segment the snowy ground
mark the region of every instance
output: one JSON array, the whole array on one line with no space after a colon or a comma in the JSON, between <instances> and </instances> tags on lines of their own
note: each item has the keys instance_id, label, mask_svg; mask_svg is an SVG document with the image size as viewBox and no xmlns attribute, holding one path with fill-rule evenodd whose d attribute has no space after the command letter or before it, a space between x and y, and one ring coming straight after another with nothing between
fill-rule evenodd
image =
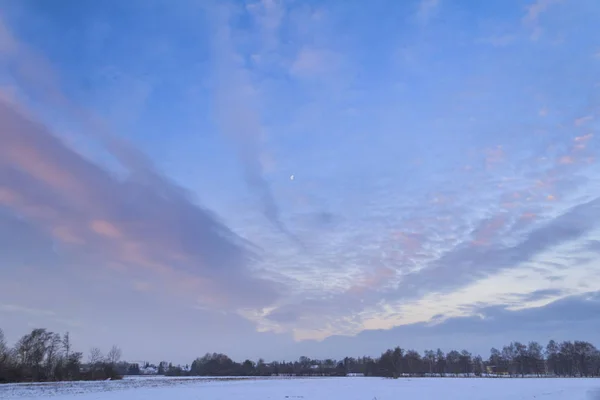
<instances>
[{"instance_id":1,"label":"snowy ground","mask_svg":"<svg viewBox=\"0 0 600 400\"><path fill-rule=\"evenodd\" d=\"M401 379L395 380L376 378L250 379L240 380L195 378L155 378L127 378L121 381L105 382L86 382L68 383L0 385L0 399L31 399L44 398L58 400L68 399L77 400L112 400L125 399L129 400L190 399L213 400L370 400L425 400L429 399L440 400L508 400L534 399L549 400L600 400L600 379L515 379L435 378Z\"/></svg>"}]
</instances>

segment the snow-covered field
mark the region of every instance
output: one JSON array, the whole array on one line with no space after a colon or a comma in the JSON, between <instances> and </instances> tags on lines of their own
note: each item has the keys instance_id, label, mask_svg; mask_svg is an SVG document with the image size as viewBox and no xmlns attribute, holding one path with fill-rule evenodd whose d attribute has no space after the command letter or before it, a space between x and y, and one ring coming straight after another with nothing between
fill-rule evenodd
<instances>
[{"instance_id":1,"label":"snow-covered field","mask_svg":"<svg viewBox=\"0 0 600 400\"><path fill-rule=\"evenodd\" d=\"M502 379L426 378L393 380L377 378L331 378L245 379L241 380L194 378L172 378L154 377L150 378L127 378L122 381L0 385L0 399L35 399L39 398L85 400L100 399L115 400L120 399L133 400L186 399L217 400L361 400L429 400L469 400L473 399L490 400L513 400L530 399L553 400L600 400L600 379Z\"/></svg>"}]
</instances>

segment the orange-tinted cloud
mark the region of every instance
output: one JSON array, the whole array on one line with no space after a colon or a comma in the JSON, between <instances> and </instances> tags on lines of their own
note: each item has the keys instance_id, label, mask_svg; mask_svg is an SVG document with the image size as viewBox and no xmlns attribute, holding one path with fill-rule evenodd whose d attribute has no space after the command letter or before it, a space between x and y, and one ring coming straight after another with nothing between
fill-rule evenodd
<instances>
[{"instance_id":1,"label":"orange-tinted cloud","mask_svg":"<svg viewBox=\"0 0 600 400\"><path fill-rule=\"evenodd\" d=\"M219 305L227 307L238 305L266 305L276 297L277 293L273 283L250 276L247 266L254 256L245 241L219 222L211 212L191 202L182 190L153 171L145 170L145 176L151 178L141 182L131 179L121 181L68 147L42 125L33 121L5 100L0 101L0 204L28 219L48 235L66 247L62 250L92 260L94 265L120 265L119 269L145 270L149 273L158 273L175 282L192 284L195 289L204 291L211 300L218 299ZM118 156L122 158L134 153L125 151ZM135 168L148 168L138 161ZM93 263L82 262L82 266Z\"/></svg>"}]
</instances>

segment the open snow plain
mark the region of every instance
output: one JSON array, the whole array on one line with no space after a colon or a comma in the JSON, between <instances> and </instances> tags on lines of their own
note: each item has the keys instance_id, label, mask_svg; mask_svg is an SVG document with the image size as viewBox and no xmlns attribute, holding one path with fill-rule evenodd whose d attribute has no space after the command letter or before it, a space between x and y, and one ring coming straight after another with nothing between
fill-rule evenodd
<instances>
[{"instance_id":1,"label":"open snow plain","mask_svg":"<svg viewBox=\"0 0 600 400\"><path fill-rule=\"evenodd\" d=\"M93 400L149 400L170 399L233 400L378 400L441 400L519 400L524 399L559 400L600 400L600 379L553 379L549 378L531 379L425 378L391 380L379 378L280 378L246 379L172 378L155 377L151 378L127 378L122 381L0 385L0 399L16 399Z\"/></svg>"}]
</instances>

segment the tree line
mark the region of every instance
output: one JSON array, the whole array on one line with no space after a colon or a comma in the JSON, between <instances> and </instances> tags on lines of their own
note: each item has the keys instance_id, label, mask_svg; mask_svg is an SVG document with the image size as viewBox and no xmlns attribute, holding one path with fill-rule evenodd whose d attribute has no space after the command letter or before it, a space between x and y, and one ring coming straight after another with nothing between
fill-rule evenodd
<instances>
[{"instance_id":1,"label":"tree line","mask_svg":"<svg viewBox=\"0 0 600 400\"><path fill-rule=\"evenodd\" d=\"M492 348L487 359L464 350L460 351L454 350L444 353L441 349L424 351L422 355L414 350L406 350L400 347L389 349L377 357L347 357L341 360L326 359L316 360L301 356L296 362L273 362L267 363L261 358L257 363L247 359L241 363L236 362L224 354L214 353L195 359L189 368L169 364L165 371L165 375L179 376L183 375L210 376L264 376L279 375L302 376L336 376L359 375L397 378L403 376L417 377L434 376L444 377L451 376L523 377L527 376L588 377L600 377L600 351L591 343L583 341L566 341L559 343L552 339L545 347L534 341L527 344L513 342L499 349Z\"/></svg>"},{"instance_id":2,"label":"tree line","mask_svg":"<svg viewBox=\"0 0 600 400\"><path fill-rule=\"evenodd\" d=\"M69 332L62 335L42 329L36 329L20 338L12 349L7 345L2 329L0 329L0 383L60 381L120 379L121 375L118 372L116 367L121 357L121 350L114 345L105 356L98 348L92 348L85 363L83 359L83 352L73 351Z\"/></svg>"},{"instance_id":3,"label":"tree line","mask_svg":"<svg viewBox=\"0 0 600 400\"><path fill-rule=\"evenodd\" d=\"M43 329L35 329L18 340L14 347L8 348L0 328L0 383L34 381L119 379L123 375L135 375L153 370L155 374L171 376L338 376L359 375L398 378L404 376L417 377L434 376L443 377L454 376L523 377L527 376L600 377L600 351L591 343L583 341L550 341L545 347L534 341L527 344L513 342L499 349L493 348L485 359L466 350L458 351L427 350L422 353L397 347L385 351L378 357L346 357L341 360L328 359L319 360L302 357L292 362L281 361L265 362L262 358L257 361L247 360L240 363L221 353L210 353L195 359L190 365L182 366L163 361L156 365L121 362L121 349L114 345L105 356L98 348L92 348L85 361L81 352L73 351L69 334L59 335Z\"/></svg>"}]
</instances>

